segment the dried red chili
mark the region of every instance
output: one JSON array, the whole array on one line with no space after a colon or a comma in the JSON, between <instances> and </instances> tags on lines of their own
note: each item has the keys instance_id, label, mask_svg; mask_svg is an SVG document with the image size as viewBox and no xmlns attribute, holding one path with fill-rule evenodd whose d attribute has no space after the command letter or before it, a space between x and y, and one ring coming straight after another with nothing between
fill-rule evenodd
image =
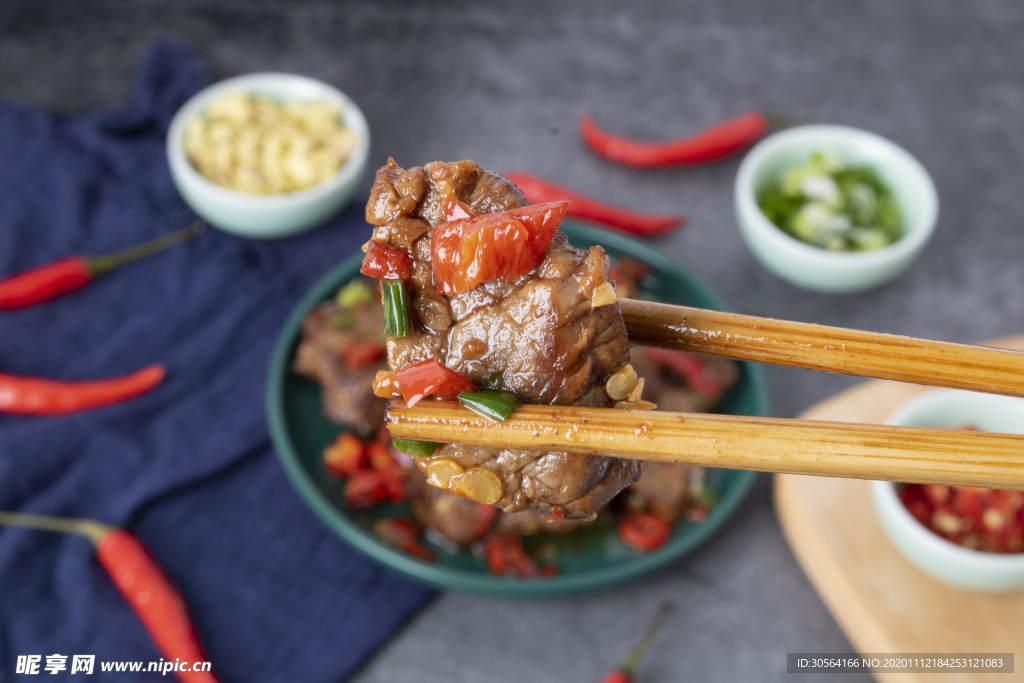
<instances>
[{"instance_id":1,"label":"dried red chili","mask_svg":"<svg viewBox=\"0 0 1024 683\"><path fill-rule=\"evenodd\" d=\"M93 543L98 560L139 618L166 660L173 661L177 659L190 663L208 661L181 597L139 540L127 531L93 521L0 511L0 524L83 535ZM216 683L217 679L210 672L179 671L175 674L184 683Z\"/></svg>"},{"instance_id":2,"label":"dried red chili","mask_svg":"<svg viewBox=\"0 0 1024 683\"><path fill-rule=\"evenodd\" d=\"M633 235L648 237L658 236L685 224L686 218L681 215L667 215L637 212L611 205L530 174L517 171L508 171L504 175L515 183L532 204L566 200L571 201L567 210L567 215L614 228Z\"/></svg>"},{"instance_id":3,"label":"dried red chili","mask_svg":"<svg viewBox=\"0 0 1024 683\"><path fill-rule=\"evenodd\" d=\"M581 117L579 126L582 139L590 149L603 158L630 166L645 168L672 166L704 163L719 160L748 147L768 133L770 128L768 118L760 112L751 111L705 129L690 137L662 142L647 142L614 135L599 128L589 116Z\"/></svg>"},{"instance_id":4,"label":"dried red chili","mask_svg":"<svg viewBox=\"0 0 1024 683\"><path fill-rule=\"evenodd\" d=\"M94 381L68 382L5 374L0 373L0 412L27 415L52 415L72 413L105 406L137 397L151 390L161 382L167 372L162 365L153 365L125 377Z\"/></svg>"},{"instance_id":5,"label":"dried red chili","mask_svg":"<svg viewBox=\"0 0 1024 683\"><path fill-rule=\"evenodd\" d=\"M97 277L128 263L135 261L181 243L203 232L206 226L202 221L197 221L191 225L148 242L111 254L91 257L78 255L65 258L0 280L0 310L11 310L30 306L47 301L84 288Z\"/></svg>"}]
</instances>

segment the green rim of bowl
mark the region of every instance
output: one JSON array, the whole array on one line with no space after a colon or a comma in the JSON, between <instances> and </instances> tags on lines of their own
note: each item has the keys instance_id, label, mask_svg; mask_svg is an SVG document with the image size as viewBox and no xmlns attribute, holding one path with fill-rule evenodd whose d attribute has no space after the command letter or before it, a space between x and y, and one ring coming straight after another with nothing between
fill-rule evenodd
<instances>
[{"instance_id":1,"label":"green rim of bowl","mask_svg":"<svg viewBox=\"0 0 1024 683\"><path fill-rule=\"evenodd\" d=\"M271 357L266 388L266 409L271 440L284 470L304 501L328 528L372 560L411 579L433 587L505 597L555 597L612 586L654 571L690 553L717 532L736 511L755 481L757 473L749 471L733 471L730 483L704 523L690 525L677 524L669 541L658 550L620 562L570 574L531 580L519 580L422 562L383 544L369 531L360 526L326 496L303 466L290 435L286 418L284 386L299 337L303 318L317 303L331 298L341 284L357 275L363 257L358 252L324 275L297 304L281 331ZM577 246L600 244L614 257L628 255L649 264L658 278L679 292L689 294L700 301L677 302L721 310L730 310L712 289L657 251L628 237L566 221L561 228ZM767 383L759 366L744 362L742 385L750 415L767 416L769 412Z\"/></svg>"}]
</instances>

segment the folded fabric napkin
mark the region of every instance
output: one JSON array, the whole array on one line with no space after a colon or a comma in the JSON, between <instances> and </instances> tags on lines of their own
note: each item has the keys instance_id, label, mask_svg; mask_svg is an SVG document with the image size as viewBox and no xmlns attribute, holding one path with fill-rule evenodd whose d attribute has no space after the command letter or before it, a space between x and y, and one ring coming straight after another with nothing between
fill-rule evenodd
<instances>
[{"instance_id":1,"label":"folded fabric napkin","mask_svg":"<svg viewBox=\"0 0 1024 683\"><path fill-rule=\"evenodd\" d=\"M74 380L120 376L152 363L164 363L169 375L155 391L127 403L65 417L0 416L0 509L92 518L125 527L141 538L182 594L218 677L223 681L338 681L346 677L433 595L365 561L329 532L308 511L288 483L271 450L263 413L263 389L271 347L290 309L315 278L355 250L367 233L359 201L326 227L298 238L273 242L248 242L217 231L100 279L82 292L32 308L0 313L0 372ZM105 115L84 114L66 118L24 107L0 105L0 274L9 274L71 254L109 252L166 233L195 219L172 185L163 147L168 123L179 106L205 83L207 67L178 45L159 44L148 55L136 89L122 109ZM94 654L97 661L158 661L161 655L96 560L87 540L44 532L0 528L0 679L13 680L18 655ZM120 673L117 681L153 680L152 674Z\"/></svg>"}]
</instances>

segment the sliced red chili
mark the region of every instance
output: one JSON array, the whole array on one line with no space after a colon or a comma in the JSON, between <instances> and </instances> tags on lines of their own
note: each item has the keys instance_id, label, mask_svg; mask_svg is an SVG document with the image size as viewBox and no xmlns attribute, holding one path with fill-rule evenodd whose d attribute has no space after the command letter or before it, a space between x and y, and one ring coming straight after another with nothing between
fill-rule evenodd
<instances>
[{"instance_id":1,"label":"sliced red chili","mask_svg":"<svg viewBox=\"0 0 1024 683\"><path fill-rule=\"evenodd\" d=\"M475 390L474 385L462 375L444 366L434 359L430 359L404 368L396 373L399 388L408 406L413 406L428 395L443 399L454 399L462 392Z\"/></svg>"},{"instance_id":2,"label":"sliced red chili","mask_svg":"<svg viewBox=\"0 0 1024 683\"><path fill-rule=\"evenodd\" d=\"M589 116L581 117L579 126L582 139L589 148L603 158L627 165L644 168L704 163L718 160L745 149L769 132L769 122L763 113L751 111L705 129L690 137L663 142L647 142L614 135L599 128Z\"/></svg>"},{"instance_id":3,"label":"sliced red chili","mask_svg":"<svg viewBox=\"0 0 1024 683\"><path fill-rule=\"evenodd\" d=\"M363 274L377 279L408 280L411 275L412 267L412 258L406 251L392 247L375 240L369 240L367 250L360 271Z\"/></svg>"},{"instance_id":4,"label":"sliced red chili","mask_svg":"<svg viewBox=\"0 0 1024 683\"><path fill-rule=\"evenodd\" d=\"M620 539L627 546L640 552L650 552L664 545L667 541L671 533L671 527L667 521L653 514L640 512L635 512L627 515L620 523L618 531Z\"/></svg>"},{"instance_id":5,"label":"sliced red chili","mask_svg":"<svg viewBox=\"0 0 1024 683\"><path fill-rule=\"evenodd\" d=\"M471 290L482 283L497 279L512 281L536 267L540 263L570 203L562 201L535 205L503 212L486 214L442 224L434 227L431 238L433 279L435 289L446 296Z\"/></svg>"},{"instance_id":6,"label":"sliced red chili","mask_svg":"<svg viewBox=\"0 0 1024 683\"><path fill-rule=\"evenodd\" d=\"M644 213L621 208L601 201L524 172L511 171L504 174L508 179L512 180L532 203L542 203L556 201L570 201L567 215L614 228L633 235L651 237L663 234L685 224L686 216Z\"/></svg>"},{"instance_id":7,"label":"sliced red chili","mask_svg":"<svg viewBox=\"0 0 1024 683\"><path fill-rule=\"evenodd\" d=\"M330 474L337 477L346 478L367 467L368 463L367 450L365 444L356 435L349 432L342 432L333 443L324 450L322 457L325 469Z\"/></svg>"}]
</instances>

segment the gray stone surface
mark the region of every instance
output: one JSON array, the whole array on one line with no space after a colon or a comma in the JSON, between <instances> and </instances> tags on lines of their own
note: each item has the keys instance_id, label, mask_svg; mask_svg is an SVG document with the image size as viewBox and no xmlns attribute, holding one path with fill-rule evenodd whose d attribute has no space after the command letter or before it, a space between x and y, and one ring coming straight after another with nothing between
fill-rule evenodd
<instances>
[{"instance_id":1,"label":"gray stone surface","mask_svg":"<svg viewBox=\"0 0 1024 683\"><path fill-rule=\"evenodd\" d=\"M690 226L657 246L712 284L741 312L957 341L974 341L1019 332L1023 329L1024 134L1024 8L1010 0L915 2L619 2L417 3L154 0L94 2L7 0L0 4L0 98L67 110L111 107L125 96L145 47L159 35L184 39L211 61L218 78L262 69L299 72L337 84L362 106L373 128L375 164L392 155L402 164L469 157L492 169L527 169L621 204L689 214ZM683 563L624 588L567 600L513 603L452 594L437 600L355 677L366 682L595 680L619 658L663 598L679 607L640 672L643 681L783 681L786 651L845 651L851 648L801 573L774 520L766 476L735 520L714 540ZM942 212L934 240L918 264L895 283L869 294L835 297L800 292L774 278L756 263L740 241L730 203L737 160L696 169L640 173L601 162L588 153L574 132L577 115L587 111L612 130L653 139L676 136L752 108L782 111L805 120L846 124L873 130L905 146L934 175ZM849 378L789 369L769 368L775 415L790 416L855 382ZM869 680L847 674L831 680Z\"/></svg>"}]
</instances>

